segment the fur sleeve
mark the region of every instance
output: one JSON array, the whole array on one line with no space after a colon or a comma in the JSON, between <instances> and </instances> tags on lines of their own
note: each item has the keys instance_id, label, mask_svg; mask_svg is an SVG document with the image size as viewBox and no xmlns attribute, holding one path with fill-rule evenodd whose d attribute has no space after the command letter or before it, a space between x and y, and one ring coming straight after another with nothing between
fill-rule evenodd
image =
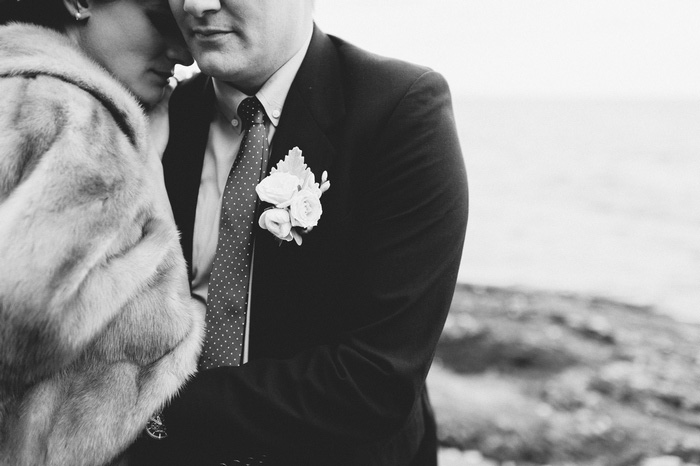
<instances>
[{"instance_id":1,"label":"fur sleeve","mask_svg":"<svg viewBox=\"0 0 700 466\"><path fill-rule=\"evenodd\" d=\"M40 75L32 78L0 78L0 213L0 373L3 383L28 383L59 369L72 361L84 347L105 329L130 299L151 280L155 280L166 249L162 247L170 231L156 218L144 192L145 162L101 103L92 96L61 80Z\"/></svg>"}]
</instances>

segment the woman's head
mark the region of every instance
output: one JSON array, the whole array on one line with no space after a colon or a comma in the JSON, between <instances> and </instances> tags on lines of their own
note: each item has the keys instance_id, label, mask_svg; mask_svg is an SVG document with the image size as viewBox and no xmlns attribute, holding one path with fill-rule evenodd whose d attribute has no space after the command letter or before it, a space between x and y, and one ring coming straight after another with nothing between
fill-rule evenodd
<instances>
[{"instance_id":1,"label":"woman's head","mask_svg":"<svg viewBox=\"0 0 700 466\"><path fill-rule=\"evenodd\" d=\"M0 0L0 9L5 13L3 21L23 21L50 27L63 32L88 55L105 68L135 94L138 99L147 106L158 103L176 63L188 64L192 61L176 24L173 19L166 0ZM6 3L14 4L5 8Z\"/></svg>"}]
</instances>

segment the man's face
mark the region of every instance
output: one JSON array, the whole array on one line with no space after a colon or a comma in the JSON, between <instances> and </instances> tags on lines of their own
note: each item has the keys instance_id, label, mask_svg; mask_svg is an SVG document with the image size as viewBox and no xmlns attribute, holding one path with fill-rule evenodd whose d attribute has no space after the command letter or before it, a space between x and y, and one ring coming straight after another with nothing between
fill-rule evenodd
<instances>
[{"instance_id":1,"label":"man's face","mask_svg":"<svg viewBox=\"0 0 700 466\"><path fill-rule=\"evenodd\" d=\"M187 43L200 69L209 75L228 82L249 95L254 94L271 75L296 53L312 26L312 0L169 0L171 8Z\"/></svg>"}]
</instances>

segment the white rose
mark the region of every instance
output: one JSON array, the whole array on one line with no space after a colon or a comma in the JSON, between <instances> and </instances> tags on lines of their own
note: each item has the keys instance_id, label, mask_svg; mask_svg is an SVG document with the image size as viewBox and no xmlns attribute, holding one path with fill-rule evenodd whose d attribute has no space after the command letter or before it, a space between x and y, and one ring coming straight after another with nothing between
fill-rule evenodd
<instances>
[{"instance_id":1,"label":"white rose","mask_svg":"<svg viewBox=\"0 0 700 466\"><path fill-rule=\"evenodd\" d=\"M294 195L289 206L290 211L291 223L293 227L310 228L316 226L322 212L321 204L318 196L309 190L301 190Z\"/></svg>"},{"instance_id":2,"label":"white rose","mask_svg":"<svg viewBox=\"0 0 700 466\"><path fill-rule=\"evenodd\" d=\"M260 182L256 187L256 191L259 197L262 201L270 203L278 207L286 207L289 203L292 197L299 190L299 181L298 177L288 173L277 171L272 173Z\"/></svg>"},{"instance_id":3,"label":"white rose","mask_svg":"<svg viewBox=\"0 0 700 466\"><path fill-rule=\"evenodd\" d=\"M269 231L275 236L286 241L291 241L293 238L291 231L292 226L289 213L286 209L272 208L264 211L261 215L259 221L260 227Z\"/></svg>"}]
</instances>

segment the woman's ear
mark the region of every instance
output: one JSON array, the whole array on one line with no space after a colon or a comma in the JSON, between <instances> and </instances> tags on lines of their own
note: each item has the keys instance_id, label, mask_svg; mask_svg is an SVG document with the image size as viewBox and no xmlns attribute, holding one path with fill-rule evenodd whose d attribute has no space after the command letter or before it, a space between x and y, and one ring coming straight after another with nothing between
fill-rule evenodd
<instances>
[{"instance_id":1,"label":"woman's ear","mask_svg":"<svg viewBox=\"0 0 700 466\"><path fill-rule=\"evenodd\" d=\"M71 16L73 16L76 21L80 21L85 20L90 17L90 8L91 0L63 0L64 5Z\"/></svg>"}]
</instances>

